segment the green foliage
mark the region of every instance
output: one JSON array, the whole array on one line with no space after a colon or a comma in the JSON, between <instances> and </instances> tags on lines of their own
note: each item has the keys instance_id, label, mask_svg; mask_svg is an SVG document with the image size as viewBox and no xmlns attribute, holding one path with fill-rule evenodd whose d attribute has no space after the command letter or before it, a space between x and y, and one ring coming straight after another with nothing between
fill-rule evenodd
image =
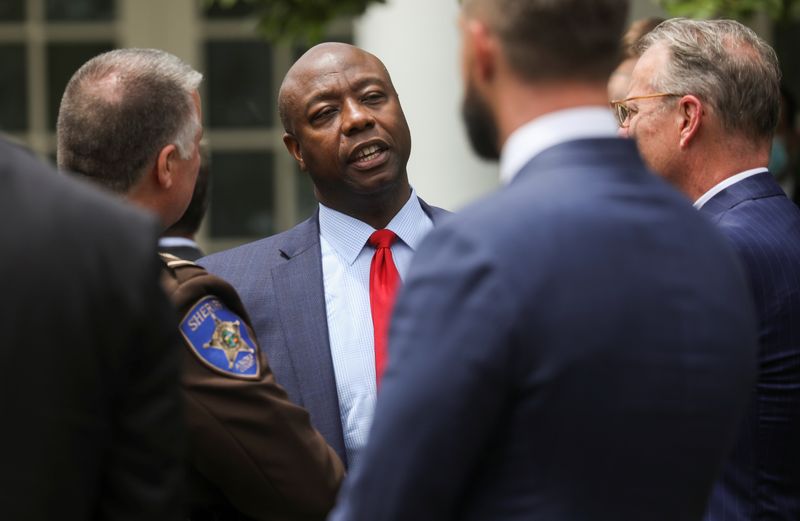
<instances>
[{"instance_id":1,"label":"green foliage","mask_svg":"<svg viewBox=\"0 0 800 521\"><path fill-rule=\"evenodd\" d=\"M387 0L205 0L207 5L217 5L224 8L230 7L238 3L252 5L259 20L258 29L267 40L274 41L304 41L308 43L315 43L321 40L328 23L339 17L353 17L363 14L369 5L377 3L385 3Z\"/></svg>"},{"instance_id":2,"label":"green foliage","mask_svg":"<svg viewBox=\"0 0 800 521\"><path fill-rule=\"evenodd\" d=\"M679 16L693 18L731 18L746 21L750 19L757 13L764 13L773 20L780 21L800 20L800 2L796 0L659 0L662 7L672 16Z\"/></svg>"}]
</instances>

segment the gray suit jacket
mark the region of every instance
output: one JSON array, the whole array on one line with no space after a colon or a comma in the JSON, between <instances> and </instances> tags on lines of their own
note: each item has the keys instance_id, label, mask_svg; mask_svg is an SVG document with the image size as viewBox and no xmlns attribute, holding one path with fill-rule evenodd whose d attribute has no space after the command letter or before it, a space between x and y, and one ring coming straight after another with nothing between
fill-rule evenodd
<instances>
[{"instance_id":1,"label":"gray suit jacket","mask_svg":"<svg viewBox=\"0 0 800 521\"><path fill-rule=\"evenodd\" d=\"M292 401L308 410L313 425L325 438L345 463L346 459L337 390L330 349L322 272L318 214L285 232L201 259L199 263L213 273L222 277L234 286L251 316L254 330L278 382L284 387ZM428 205L420 199L423 209L435 224L448 212Z\"/></svg>"}]
</instances>

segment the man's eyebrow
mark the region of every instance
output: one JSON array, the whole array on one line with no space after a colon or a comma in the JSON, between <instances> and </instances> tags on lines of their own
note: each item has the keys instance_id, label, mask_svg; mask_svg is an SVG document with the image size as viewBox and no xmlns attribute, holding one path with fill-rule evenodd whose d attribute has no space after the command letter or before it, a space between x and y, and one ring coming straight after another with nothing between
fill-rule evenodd
<instances>
[{"instance_id":1,"label":"man's eyebrow","mask_svg":"<svg viewBox=\"0 0 800 521\"><path fill-rule=\"evenodd\" d=\"M368 76L363 78L358 79L351 83L352 90L358 91L370 86L375 85L387 88L387 81L379 76ZM306 109L317 103L337 99L339 96L339 91L332 89L326 89L315 94L305 102Z\"/></svg>"}]
</instances>

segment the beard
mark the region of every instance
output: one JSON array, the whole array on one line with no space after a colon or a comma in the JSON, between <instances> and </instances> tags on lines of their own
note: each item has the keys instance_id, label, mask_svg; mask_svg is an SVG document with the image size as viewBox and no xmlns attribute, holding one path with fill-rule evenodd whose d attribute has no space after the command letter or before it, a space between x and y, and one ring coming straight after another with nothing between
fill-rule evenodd
<instances>
[{"instance_id":1,"label":"beard","mask_svg":"<svg viewBox=\"0 0 800 521\"><path fill-rule=\"evenodd\" d=\"M488 103L477 92L469 81L466 86L466 90L462 105L462 116L470 143L474 151L479 157L490 160L497 160L500 156L500 151L498 147L498 130Z\"/></svg>"}]
</instances>

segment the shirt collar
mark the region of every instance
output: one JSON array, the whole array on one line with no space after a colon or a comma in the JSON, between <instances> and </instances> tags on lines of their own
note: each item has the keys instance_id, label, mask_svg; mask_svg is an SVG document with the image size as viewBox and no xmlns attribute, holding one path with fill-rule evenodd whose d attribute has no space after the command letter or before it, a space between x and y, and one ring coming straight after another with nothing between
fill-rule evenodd
<instances>
[{"instance_id":1,"label":"shirt collar","mask_svg":"<svg viewBox=\"0 0 800 521\"><path fill-rule=\"evenodd\" d=\"M183 246L194 247L198 247L198 244L194 240L187 238L183 237L171 236L159 238L158 245L165 248L170 247L179 247Z\"/></svg>"},{"instance_id":2,"label":"shirt collar","mask_svg":"<svg viewBox=\"0 0 800 521\"><path fill-rule=\"evenodd\" d=\"M369 237L376 229L364 222L319 203L319 214L320 236L324 238L349 266L354 262L365 245ZM386 227L396 233L400 239L414 251L432 226L432 222L422 208L414 189L412 188L411 194L408 200Z\"/></svg>"},{"instance_id":3,"label":"shirt collar","mask_svg":"<svg viewBox=\"0 0 800 521\"><path fill-rule=\"evenodd\" d=\"M717 194L726 188L742 180L757 174L768 172L767 167L757 167L759 168L750 169L725 179L713 187L694 202L693 206L699 210L712 198Z\"/></svg>"},{"instance_id":4,"label":"shirt collar","mask_svg":"<svg viewBox=\"0 0 800 521\"><path fill-rule=\"evenodd\" d=\"M610 109L598 106L586 106L556 111L539 117L521 126L512 133L503 147L500 164L500 177L502 182L509 183L524 166L534 157L546 149L564 142L580 139L616 137L618 130L618 126Z\"/></svg>"}]
</instances>

